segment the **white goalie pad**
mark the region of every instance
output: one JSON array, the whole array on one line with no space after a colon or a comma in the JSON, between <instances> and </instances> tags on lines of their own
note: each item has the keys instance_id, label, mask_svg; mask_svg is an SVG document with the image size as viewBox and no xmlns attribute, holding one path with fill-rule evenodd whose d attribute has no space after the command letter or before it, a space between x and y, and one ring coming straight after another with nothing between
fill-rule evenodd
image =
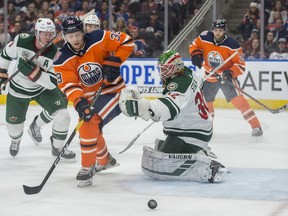
<instances>
[{"instance_id":1,"label":"white goalie pad","mask_svg":"<svg viewBox=\"0 0 288 216\"><path fill-rule=\"evenodd\" d=\"M142 164L142 172L146 175L152 178L160 180L171 180L188 181L207 182L209 177L211 174L210 163L211 165L211 159L205 155L199 154L188 154L168 153L164 153L156 150L150 147L145 146L143 147Z\"/></svg>"}]
</instances>

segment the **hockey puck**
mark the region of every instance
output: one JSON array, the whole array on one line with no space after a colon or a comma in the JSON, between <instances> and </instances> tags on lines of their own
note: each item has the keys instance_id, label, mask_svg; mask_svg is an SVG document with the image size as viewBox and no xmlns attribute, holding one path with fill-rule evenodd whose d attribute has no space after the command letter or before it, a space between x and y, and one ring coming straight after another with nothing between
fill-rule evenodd
<instances>
[{"instance_id":1,"label":"hockey puck","mask_svg":"<svg viewBox=\"0 0 288 216\"><path fill-rule=\"evenodd\" d=\"M151 209L155 209L157 207L157 203L156 200L152 199L151 198L148 202L148 207Z\"/></svg>"}]
</instances>

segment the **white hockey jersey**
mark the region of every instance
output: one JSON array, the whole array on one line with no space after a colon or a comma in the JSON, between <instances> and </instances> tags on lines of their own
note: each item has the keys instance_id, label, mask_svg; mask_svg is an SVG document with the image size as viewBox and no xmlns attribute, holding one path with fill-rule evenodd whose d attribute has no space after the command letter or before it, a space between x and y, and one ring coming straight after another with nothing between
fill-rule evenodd
<instances>
[{"instance_id":1,"label":"white hockey jersey","mask_svg":"<svg viewBox=\"0 0 288 216\"><path fill-rule=\"evenodd\" d=\"M20 98L30 98L38 95L46 89L53 89L57 87L57 79L53 69L53 59L57 52L57 47L53 44L45 50L39 57L34 59L33 62L42 68L46 72L42 72L41 76L36 82L32 82L28 77L24 75L20 72L10 81L9 93L14 96ZM36 37L34 35L30 35L26 33L23 33L16 36L15 39L7 44L2 51L0 57L0 68L7 69L10 75L16 72L17 70L18 61L20 57L24 58L29 59L38 51L35 44Z\"/></svg>"},{"instance_id":2,"label":"white hockey jersey","mask_svg":"<svg viewBox=\"0 0 288 216\"><path fill-rule=\"evenodd\" d=\"M165 88L162 97L155 100L150 100L150 109L156 116L160 118L159 121L163 121L164 133L167 135L171 134L177 136L182 139L187 143L193 144L205 149L207 147L208 143L212 136L213 128L212 118L209 113L205 100L202 93L202 78L198 75L192 72L189 68L185 67L183 75L171 79Z\"/></svg>"}]
</instances>

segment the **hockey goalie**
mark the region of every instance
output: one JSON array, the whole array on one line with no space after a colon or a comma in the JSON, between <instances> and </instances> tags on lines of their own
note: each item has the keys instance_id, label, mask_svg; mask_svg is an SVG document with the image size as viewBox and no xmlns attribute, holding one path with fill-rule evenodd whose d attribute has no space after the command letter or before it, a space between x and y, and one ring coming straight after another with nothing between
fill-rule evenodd
<instances>
[{"instance_id":1,"label":"hockey goalie","mask_svg":"<svg viewBox=\"0 0 288 216\"><path fill-rule=\"evenodd\" d=\"M212 155L214 158L211 157L211 152L208 143L212 137L213 129L212 119L210 115L202 93L202 79L196 74L192 72L189 68L185 67L180 55L176 51L168 50L162 54L158 60L157 66L164 89L161 97L153 100L149 100L142 98L139 90L135 87L127 87L122 90L119 102L121 111L128 117L140 117L145 120L151 119L156 122L161 121L163 125L163 131L166 136L166 140L156 140L154 148L143 146L142 165L142 170L144 174L152 178L160 180L175 180L205 182L218 182L227 174L227 169L219 162L215 160L216 155Z\"/></svg>"}]
</instances>

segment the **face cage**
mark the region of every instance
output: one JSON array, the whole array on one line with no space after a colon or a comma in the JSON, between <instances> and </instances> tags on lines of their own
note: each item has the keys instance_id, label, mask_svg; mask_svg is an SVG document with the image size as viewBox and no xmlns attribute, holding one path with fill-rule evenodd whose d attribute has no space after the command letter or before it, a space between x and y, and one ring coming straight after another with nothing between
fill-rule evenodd
<instances>
[{"instance_id":1,"label":"face cage","mask_svg":"<svg viewBox=\"0 0 288 216\"><path fill-rule=\"evenodd\" d=\"M164 81L168 78L172 76L177 72L176 69L176 64L158 64L157 66L157 70L158 69L161 81L164 83Z\"/></svg>"}]
</instances>

